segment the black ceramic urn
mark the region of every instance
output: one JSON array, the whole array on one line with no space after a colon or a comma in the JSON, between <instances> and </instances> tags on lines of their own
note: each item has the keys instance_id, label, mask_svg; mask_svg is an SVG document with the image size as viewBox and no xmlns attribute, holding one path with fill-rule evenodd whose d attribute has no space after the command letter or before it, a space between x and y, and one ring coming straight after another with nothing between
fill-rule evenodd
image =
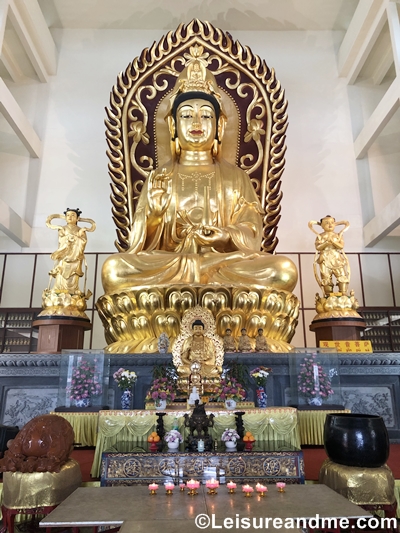
<instances>
[{"instance_id":1,"label":"black ceramic urn","mask_svg":"<svg viewBox=\"0 0 400 533\"><path fill-rule=\"evenodd\" d=\"M389 455L389 439L387 430L382 417L374 415L356 414L332 414L327 415L324 428L324 444L327 455L333 461L340 464L348 466L377 468L385 464Z\"/></svg>"}]
</instances>

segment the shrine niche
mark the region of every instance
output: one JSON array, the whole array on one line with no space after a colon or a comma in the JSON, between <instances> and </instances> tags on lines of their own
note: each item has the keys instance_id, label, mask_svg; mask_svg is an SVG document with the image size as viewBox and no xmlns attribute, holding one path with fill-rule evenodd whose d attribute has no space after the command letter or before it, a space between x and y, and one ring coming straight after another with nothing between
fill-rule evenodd
<instances>
[{"instance_id":1,"label":"shrine niche","mask_svg":"<svg viewBox=\"0 0 400 533\"><path fill-rule=\"evenodd\" d=\"M278 242L276 234L280 217L281 177L284 168L285 136L287 125L287 103L274 71L248 48L233 40L230 35L205 22L195 20L164 36L160 42L145 50L120 74L112 92L106 123L114 221L117 227L116 254L107 259L103 268L103 285L105 293L96 304L104 326L108 351L114 353L156 352L158 337L165 332L173 344L180 330L180 324L184 311L199 305L210 310L215 318L219 336L230 328L235 339L244 327L252 339L262 327L271 351L288 351L297 323L299 302L292 292L297 282L297 267L286 257L273 255ZM200 121L200 126L187 127L188 121Z\"/></svg>"}]
</instances>

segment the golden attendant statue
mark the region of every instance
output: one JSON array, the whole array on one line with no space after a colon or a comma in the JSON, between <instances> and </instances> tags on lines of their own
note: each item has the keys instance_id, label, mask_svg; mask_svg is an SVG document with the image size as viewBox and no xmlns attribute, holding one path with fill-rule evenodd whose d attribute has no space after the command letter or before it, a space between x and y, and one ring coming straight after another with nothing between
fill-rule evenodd
<instances>
[{"instance_id":1,"label":"golden attendant statue","mask_svg":"<svg viewBox=\"0 0 400 533\"><path fill-rule=\"evenodd\" d=\"M96 225L92 219L82 218L80 210L67 208L63 215L59 214L49 215L46 221L47 228L58 230L59 245L57 250L51 254L51 259L55 261L54 266L50 271L49 285L42 293L42 304L43 310L39 316L59 316L89 319L84 312L86 308L86 302L91 296L91 291L86 291L86 278L87 266L84 253L87 241L86 233L95 231ZM53 219L65 219L66 225L57 225L52 223ZM79 280L84 276L83 291L79 289ZM89 224L89 226L79 226L77 222Z\"/></svg>"},{"instance_id":2,"label":"golden attendant statue","mask_svg":"<svg viewBox=\"0 0 400 533\"><path fill-rule=\"evenodd\" d=\"M349 221L336 221L334 217L327 215L318 222L313 220L308 223L309 228L316 234L315 246L314 271L315 278L323 293L322 298L317 292L316 297L316 308L317 314L314 320L337 318L351 318L362 319L357 311L359 305L354 295L354 290L350 291L350 295L347 295L351 272L349 262L344 250L344 243L343 234L350 226ZM320 226L323 231L317 232L313 226ZM335 228L343 226L341 230L336 233ZM338 285L338 291L334 292L334 285Z\"/></svg>"},{"instance_id":3,"label":"golden attendant statue","mask_svg":"<svg viewBox=\"0 0 400 533\"><path fill-rule=\"evenodd\" d=\"M256 192L257 188L247 172L222 158L223 143L229 128L229 114L225 109L224 101L234 110L232 103L219 87L209 67L212 58L197 37L184 55L185 68L179 73L173 90L159 105L163 107L169 134L172 158L150 172L142 185L129 227L119 234L123 243L122 252L108 258L103 267L102 278L105 295L96 303L105 327L110 352L152 352L159 328L165 329L172 341L178 334L183 310L198 304L211 309L217 321L217 329L220 334L229 326L236 337L245 325L253 336L260 326L271 335L273 351L287 351L297 321L298 301L291 293L297 283L297 269L290 259L264 251L266 210ZM131 123L133 143L129 154L139 157L139 145L150 143L144 121ZM265 135L263 121L253 118L248 125L247 142L253 141L260 149L260 136ZM274 311L279 308L280 319L275 323ZM153 92L162 86L155 80Z\"/></svg>"}]
</instances>

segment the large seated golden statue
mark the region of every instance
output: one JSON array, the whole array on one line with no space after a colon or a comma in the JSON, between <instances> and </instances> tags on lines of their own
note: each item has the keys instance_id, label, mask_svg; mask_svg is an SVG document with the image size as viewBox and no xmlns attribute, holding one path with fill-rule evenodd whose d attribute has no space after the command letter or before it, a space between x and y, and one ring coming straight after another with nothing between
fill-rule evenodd
<instances>
[{"instance_id":1,"label":"large seated golden statue","mask_svg":"<svg viewBox=\"0 0 400 533\"><path fill-rule=\"evenodd\" d=\"M221 335L229 326L235 337L244 326L253 337L262 326L272 351L287 351L297 323L298 301L292 293L297 281L297 267L287 258L270 254L277 244L276 225L279 218L280 187L279 180L284 160L284 137L286 126L286 102L272 71L253 67L250 60L232 61L233 52L239 48L237 42L227 54L223 36L209 24L195 21L178 29L174 39L167 35L168 51L164 41L159 43L157 53L166 56L155 65L156 51L146 53L120 77L120 84L114 90L108 124L110 171L113 181L114 218L117 224L119 253L108 258L103 266L102 277L105 294L96 304L105 327L109 352L157 352L157 338L164 330L173 341L178 334L183 311L198 304L211 310L217 320L217 330ZM248 150L239 160L238 139L242 136ZM161 147L164 139L172 150L168 162ZM148 144L157 149L155 159L145 154ZM233 96L247 109L240 113ZM134 171L142 178L131 182ZM167 129L161 125L160 118L166 118ZM162 163L154 169L154 159ZM153 119L148 109L153 108Z\"/></svg>"}]
</instances>

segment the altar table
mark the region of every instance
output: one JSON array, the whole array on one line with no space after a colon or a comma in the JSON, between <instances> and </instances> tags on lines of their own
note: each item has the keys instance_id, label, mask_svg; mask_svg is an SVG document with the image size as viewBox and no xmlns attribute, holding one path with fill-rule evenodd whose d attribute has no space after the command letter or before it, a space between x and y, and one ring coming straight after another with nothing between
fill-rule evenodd
<instances>
[{"instance_id":1,"label":"altar table","mask_svg":"<svg viewBox=\"0 0 400 533\"><path fill-rule=\"evenodd\" d=\"M98 412L60 412L51 412L50 414L61 416L69 422L73 428L74 432L74 446L78 446L87 447L85 446L94 447L96 444L97 439L98 417Z\"/></svg>"},{"instance_id":2,"label":"altar table","mask_svg":"<svg viewBox=\"0 0 400 533\"><path fill-rule=\"evenodd\" d=\"M197 497L188 497L186 491L181 492L175 488L173 496L166 496L164 487L160 486L157 495L151 497L147 486L94 487L79 488L39 523L41 527L63 527L119 526L128 521L134 521L136 525L143 521L152 521L152 527L146 531L152 530L159 531L163 524L174 520L176 533L194 531L195 517L201 513L211 518L213 514L218 525L225 518L247 517L308 519L315 518L317 512L321 518L369 518L370 514L324 485L289 485L284 493L278 493L275 487L270 487L266 497L261 498L254 494L252 498L245 498L239 485L236 494L229 494L226 486L220 485L217 496L209 496L205 487L201 486Z\"/></svg>"},{"instance_id":3,"label":"altar table","mask_svg":"<svg viewBox=\"0 0 400 533\"><path fill-rule=\"evenodd\" d=\"M327 414L334 413L349 413L352 411L348 409L338 410L331 410L327 409L322 410L318 409L312 410L298 410L298 420L300 440L302 445L324 445L324 425Z\"/></svg>"},{"instance_id":4,"label":"altar table","mask_svg":"<svg viewBox=\"0 0 400 533\"><path fill-rule=\"evenodd\" d=\"M91 473L92 477L99 477L102 452L134 452L137 447L148 449L147 438L155 428L157 417L155 411L138 410L128 411L121 410L117 411L100 411L97 444ZM296 448L300 448L300 441L297 420L297 409L289 407L270 407L272 408L244 410L243 421L246 431L251 431L258 442L284 441ZM214 413L214 427L209 430L211 437L219 441L224 429L236 427L234 412L223 410L206 410L207 414ZM165 430L171 430L176 423L185 440L189 433L189 428L184 428L184 414L189 412L185 410L167 412L163 419Z\"/></svg>"},{"instance_id":5,"label":"altar table","mask_svg":"<svg viewBox=\"0 0 400 533\"><path fill-rule=\"evenodd\" d=\"M101 471L101 486L105 487L122 485L127 486L140 484L157 483L163 485L166 481L171 481L177 485L192 478L204 483L209 479L215 478L222 483L230 480L241 484L262 482L269 484L279 482L283 482L287 484L304 483L304 465L303 452L299 449L286 444L287 443L263 443L250 452L226 451L225 446L221 446L219 451L203 452L166 451L155 453L103 453Z\"/></svg>"}]
</instances>

